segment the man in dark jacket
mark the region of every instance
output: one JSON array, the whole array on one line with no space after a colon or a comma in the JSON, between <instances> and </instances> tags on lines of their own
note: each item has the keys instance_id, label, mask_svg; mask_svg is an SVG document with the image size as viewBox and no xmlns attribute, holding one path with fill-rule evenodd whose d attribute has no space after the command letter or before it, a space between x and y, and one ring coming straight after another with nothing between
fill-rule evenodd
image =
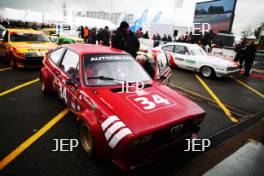
<instances>
[{"instance_id":1,"label":"man in dark jacket","mask_svg":"<svg viewBox=\"0 0 264 176\"><path fill-rule=\"evenodd\" d=\"M110 46L110 32L108 26L105 26L105 27L102 32L102 44L105 46Z\"/></svg>"},{"instance_id":2,"label":"man in dark jacket","mask_svg":"<svg viewBox=\"0 0 264 176\"><path fill-rule=\"evenodd\" d=\"M115 48L126 51L127 52L133 56L134 58L137 56L137 52L139 49L140 45L139 41L133 32L129 30L129 25L127 22L123 21L124 22L121 22L120 26L117 30L113 32L111 40L112 44L112 47Z\"/></svg>"},{"instance_id":3,"label":"man in dark jacket","mask_svg":"<svg viewBox=\"0 0 264 176\"><path fill-rule=\"evenodd\" d=\"M251 41L249 45L246 46L245 57L245 75L248 76L250 72L251 68L255 58L256 48L255 41Z\"/></svg>"},{"instance_id":4,"label":"man in dark jacket","mask_svg":"<svg viewBox=\"0 0 264 176\"><path fill-rule=\"evenodd\" d=\"M235 48L236 54L234 62L235 61L240 63L240 68L242 68L245 58L246 43L246 39L242 39L242 40Z\"/></svg>"}]
</instances>

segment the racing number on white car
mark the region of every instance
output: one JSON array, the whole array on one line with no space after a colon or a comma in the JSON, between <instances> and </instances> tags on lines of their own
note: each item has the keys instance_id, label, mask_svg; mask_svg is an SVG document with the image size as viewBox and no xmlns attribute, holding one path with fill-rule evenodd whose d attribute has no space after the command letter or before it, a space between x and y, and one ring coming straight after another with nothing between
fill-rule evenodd
<instances>
[{"instance_id":1,"label":"racing number on white car","mask_svg":"<svg viewBox=\"0 0 264 176\"><path fill-rule=\"evenodd\" d=\"M144 97L135 98L134 101L142 103L140 104L144 106L142 107L146 110L148 110L156 108L156 104L164 104L168 105L170 104L168 100L164 98L161 97L161 96L154 94L153 96L152 94L153 101L149 100L148 98Z\"/></svg>"}]
</instances>

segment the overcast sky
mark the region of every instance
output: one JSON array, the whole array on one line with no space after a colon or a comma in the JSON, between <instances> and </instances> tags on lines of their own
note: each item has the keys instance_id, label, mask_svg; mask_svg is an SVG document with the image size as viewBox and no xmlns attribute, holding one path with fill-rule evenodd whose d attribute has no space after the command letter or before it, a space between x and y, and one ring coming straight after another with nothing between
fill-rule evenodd
<instances>
[{"instance_id":1,"label":"overcast sky","mask_svg":"<svg viewBox=\"0 0 264 176\"><path fill-rule=\"evenodd\" d=\"M42 11L58 14L62 13L62 5L63 1L65 1L67 5L69 13L73 11L79 11L92 10L97 11L101 10L111 12L122 12L133 13L136 17L140 17L145 9L149 9L149 13L148 15L147 22L151 22L157 12L162 11L161 23L169 23L173 22L177 26L187 25L192 23L193 19L194 9L196 1L207 1L205 0L183 0L184 4L182 8L176 8L175 2L180 0L42 0L0 0L0 8L3 7L15 8L27 10ZM264 21L264 0L237 0L237 5L235 13L235 18L233 28L233 32L237 35L239 35L241 31L249 27L253 29L258 25Z\"/></svg>"}]
</instances>

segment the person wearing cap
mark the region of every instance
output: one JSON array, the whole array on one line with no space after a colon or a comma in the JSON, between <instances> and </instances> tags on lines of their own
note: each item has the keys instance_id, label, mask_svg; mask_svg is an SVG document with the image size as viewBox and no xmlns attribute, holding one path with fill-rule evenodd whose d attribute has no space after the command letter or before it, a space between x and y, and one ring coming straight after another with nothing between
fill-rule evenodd
<instances>
[{"instance_id":1,"label":"person wearing cap","mask_svg":"<svg viewBox=\"0 0 264 176\"><path fill-rule=\"evenodd\" d=\"M136 36L133 32L129 30L129 25L127 22L123 21L117 30L113 32L111 39L112 47L118 49L125 51L130 54L131 54L135 59L137 55L137 51L139 50L140 45L139 41Z\"/></svg>"}]
</instances>

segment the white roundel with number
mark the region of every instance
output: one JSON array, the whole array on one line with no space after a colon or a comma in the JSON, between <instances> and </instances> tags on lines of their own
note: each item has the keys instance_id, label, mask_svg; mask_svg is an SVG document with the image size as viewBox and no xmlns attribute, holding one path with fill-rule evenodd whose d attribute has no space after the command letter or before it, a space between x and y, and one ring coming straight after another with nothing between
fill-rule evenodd
<instances>
[{"instance_id":1,"label":"white roundel with number","mask_svg":"<svg viewBox=\"0 0 264 176\"><path fill-rule=\"evenodd\" d=\"M136 106L136 107L144 112L150 112L165 108L171 106L175 105L175 101L174 103L173 101L168 99L161 95L157 92L148 92L148 94L145 94L141 96L135 95L131 95L126 97L128 101L129 101Z\"/></svg>"}]
</instances>

